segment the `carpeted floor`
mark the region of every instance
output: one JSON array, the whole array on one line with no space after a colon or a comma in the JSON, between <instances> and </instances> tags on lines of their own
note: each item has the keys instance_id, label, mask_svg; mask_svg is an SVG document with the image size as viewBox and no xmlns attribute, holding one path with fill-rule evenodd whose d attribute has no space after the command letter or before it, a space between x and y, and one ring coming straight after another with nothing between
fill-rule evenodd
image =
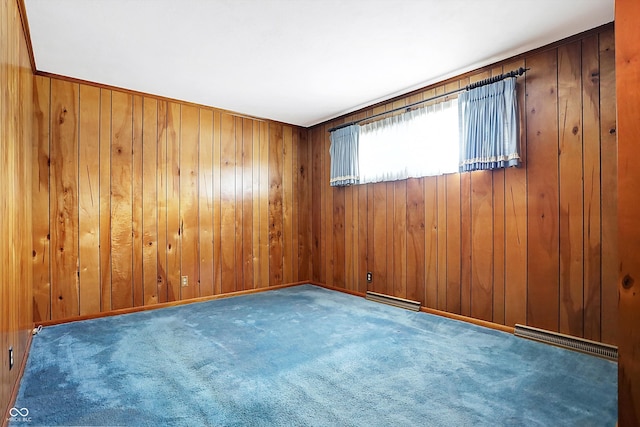
<instances>
[{"instance_id":1,"label":"carpeted floor","mask_svg":"<svg viewBox=\"0 0 640 427\"><path fill-rule=\"evenodd\" d=\"M427 314L407 311L309 285L262 293L49 327L35 336L15 407L29 409L30 425L223 426L485 426L507 425L530 426L614 426L617 418L617 365L612 362L515 337L511 335Z\"/></svg>"}]
</instances>

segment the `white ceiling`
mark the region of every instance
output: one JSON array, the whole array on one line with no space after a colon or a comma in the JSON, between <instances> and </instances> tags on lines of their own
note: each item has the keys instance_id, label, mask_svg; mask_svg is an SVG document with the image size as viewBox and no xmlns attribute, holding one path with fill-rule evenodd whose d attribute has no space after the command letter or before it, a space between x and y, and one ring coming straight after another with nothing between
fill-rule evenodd
<instances>
[{"instance_id":1,"label":"white ceiling","mask_svg":"<svg viewBox=\"0 0 640 427\"><path fill-rule=\"evenodd\" d=\"M302 126L310 126L375 103L544 45L591 28L613 21L614 0L90 0L25 0L37 70L205 105Z\"/></svg>"}]
</instances>

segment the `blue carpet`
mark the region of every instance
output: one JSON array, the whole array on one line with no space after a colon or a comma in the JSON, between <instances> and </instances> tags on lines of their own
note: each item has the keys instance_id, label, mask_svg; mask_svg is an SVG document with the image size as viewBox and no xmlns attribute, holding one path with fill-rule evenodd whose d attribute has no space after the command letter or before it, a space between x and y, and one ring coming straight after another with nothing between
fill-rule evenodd
<instances>
[{"instance_id":1,"label":"blue carpet","mask_svg":"<svg viewBox=\"0 0 640 427\"><path fill-rule=\"evenodd\" d=\"M217 426L494 426L498 425L539 426L614 426L617 416L617 365L609 361L515 337L511 335L428 314L407 311L306 284L275 291L49 327L34 338L15 408L29 408L30 425Z\"/></svg>"}]
</instances>

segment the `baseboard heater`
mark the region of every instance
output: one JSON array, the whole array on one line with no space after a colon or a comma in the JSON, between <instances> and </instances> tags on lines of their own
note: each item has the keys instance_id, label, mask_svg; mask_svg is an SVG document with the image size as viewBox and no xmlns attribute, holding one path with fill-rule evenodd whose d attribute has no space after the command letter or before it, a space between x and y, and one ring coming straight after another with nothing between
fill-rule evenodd
<instances>
[{"instance_id":1,"label":"baseboard heater","mask_svg":"<svg viewBox=\"0 0 640 427\"><path fill-rule=\"evenodd\" d=\"M617 347L589 340L571 336L546 330L518 324L515 324L514 335L565 348L578 351L592 355L608 359L616 362L618 358L618 349Z\"/></svg>"},{"instance_id":2,"label":"baseboard heater","mask_svg":"<svg viewBox=\"0 0 640 427\"><path fill-rule=\"evenodd\" d=\"M377 302L414 311L420 311L420 302L387 295L369 291L366 291L366 299Z\"/></svg>"}]
</instances>

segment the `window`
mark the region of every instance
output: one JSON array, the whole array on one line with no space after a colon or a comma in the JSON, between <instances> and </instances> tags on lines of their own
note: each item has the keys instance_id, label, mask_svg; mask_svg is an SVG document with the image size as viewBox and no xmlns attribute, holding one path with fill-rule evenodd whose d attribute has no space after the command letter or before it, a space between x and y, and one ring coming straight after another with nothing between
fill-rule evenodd
<instances>
[{"instance_id":1,"label":"window","mask_svg":"<svg viewBox=\"0 0 640 427\"><path fill-rule=\"evenodd\" d=\"M367 183L398 180L414 177L429 176L457 172L459 160L459 135L457 99L417 109L400 115L359 126L359 169L360 175L359 184Z\"/></svg>"},{"instance_id":2,"label":"window","mask_svg":"<svg viewBox=\"0 0 640 427\"><path fill-rule=\"evenodd\" d=\"M500 80L464 90L459 98L406 112L395 116L361 125L353 123L331 131L331 185L335 186L381 182L467 171L488 170L520 165L518 130L519 121L517 111L516 82L513 74L507 79L500 75ZM524 68L507 74L524 73Z\"/></svg>"}]
</instances>

